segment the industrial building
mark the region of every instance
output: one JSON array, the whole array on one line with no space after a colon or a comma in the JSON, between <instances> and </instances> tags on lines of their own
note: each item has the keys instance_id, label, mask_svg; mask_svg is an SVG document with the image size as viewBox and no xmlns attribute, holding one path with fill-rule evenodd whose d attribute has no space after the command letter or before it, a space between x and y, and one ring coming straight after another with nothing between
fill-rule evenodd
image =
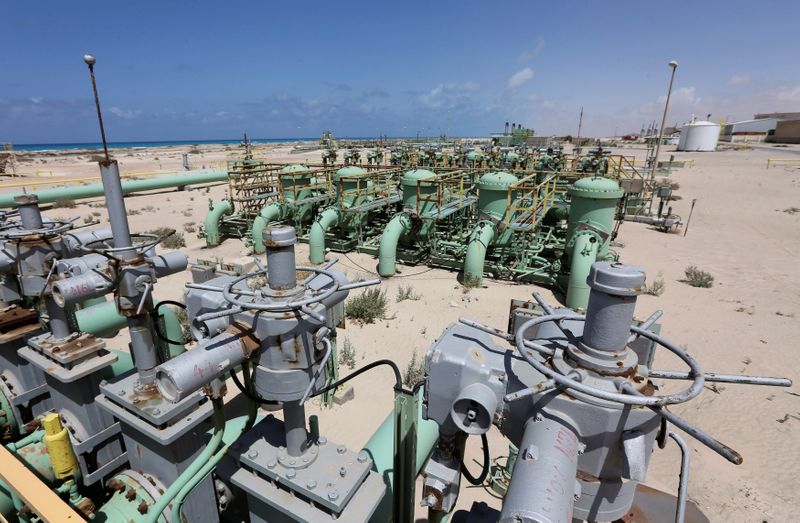
<instances>
[{"instance_id":1,"label":"industrial building","mask_svg":"<svg viewBox=\"0 0 800 523\"><path fill-rule=\"evenodd\" d=\"M800 112L784 112L782 113L763 113L754 115L754 119L730 123L723 126L719 140L726 142L761 142L800 143ZM781 129L780 133L776 132L780 125Z\"/></svg>"}]
</instances>

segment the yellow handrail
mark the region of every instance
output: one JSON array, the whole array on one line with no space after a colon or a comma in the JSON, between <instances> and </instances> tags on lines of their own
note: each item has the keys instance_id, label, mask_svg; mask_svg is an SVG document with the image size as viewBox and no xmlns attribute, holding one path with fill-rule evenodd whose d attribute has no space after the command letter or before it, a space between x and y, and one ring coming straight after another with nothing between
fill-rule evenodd
<instances>
[{"instance_id":1,"label":"yellow handrail","mask_svg":"<svg viewBox=\"0 0 800 523\"><path fill-rule=\"evenodd\" d=\"M784 158L782 159L769 159L768 158L766 167L769 169L772 165L772 164L776 164L781 163L785 164L800 163L800 158Z\"/></svg>"}]
</instances>

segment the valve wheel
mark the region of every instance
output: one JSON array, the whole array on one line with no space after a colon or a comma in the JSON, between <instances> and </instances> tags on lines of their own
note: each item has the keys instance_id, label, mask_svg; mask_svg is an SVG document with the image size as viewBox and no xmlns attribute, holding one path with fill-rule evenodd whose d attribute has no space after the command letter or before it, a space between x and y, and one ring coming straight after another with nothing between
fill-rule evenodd
<instances>
[{"instance_id":1,"label":"valve wheel","mask_svg":"<svg viewBox=\"0 0 800 523\"><path fill-rule=\"evenodd\" d=\"M114 240L96 240L86 243L79 243L77 247L80 251L96 253L115 260L119 260L115 255L116 253L134 250L143 254L177 232L171 228L169 233L162 235L158 235L150 233L133 233L130 235L132 240L137 239L144 239L138 242L133 241L131 246L127 247L111 247L108 242ZM98 244L104 245L102 247L93 247Z\"/></svg>"},{"instance_id":2,"label":"valve wheel","mask_svg":"<svg viewBox=\"0 0 800 523\"><path fill-rule=\"evenodd\" d=\"M281 303L260 303L244 301L238 297L243 295L233 288L233 287L240 282L256 276L267 276L267 270L265 269L245 274L229 282L222 290L223 297L227 302L244 310L255 310L269 312L282 312L301 309L313 304L318 303L334 294L339 290L340 284L333 273L327 270L316 267L304 266L297 266L296 270L312 272L318 275L323 275L328 277L333 284L330 288L315 296L306 299Z\"/></svg>"},{"instance_id":3,"label":"valve wheel","mask_svg":"<svg viewBox=\"0 0 800 523\"><path fill-rule=\"evenodd\" d=\"M21 220L17 220L3 224L0 228L0 239L9 240L17 239L35 235L52 236L59 235L73 228L73 224L76 219L70 220L53 220L44 223L42 228L38 229L28 230L23 228Z\"/></svg>"},{"instance_id":4,"label":"valve wheel","mask_svg":"<svg viewBox=\"0 0 800 523\"><path fill-rule=\"evenodd\" d=\"M515 342L517 350L527 362L539 372L552 380L559 386L586 394L592 397L622 404L651 407L659 407L687 402L701 393L705 382L705 377L698 363L682 349L668 340L645 329L631 325L630 332L646 338L676 355L689 367L692 380L691 385L681 391L667 395L643 396L610 392L587 385L558 372L530 356L526 348L533 348L544 353L551 352L551 349L525 339L525 333L534 326L549 322L556 322L566 319L573 321L586 321L586 315L560 314L542 316L528 321L522 325L515 336ZM627 382L621 379L619 385Z\"/></svg>"}]
</instances>

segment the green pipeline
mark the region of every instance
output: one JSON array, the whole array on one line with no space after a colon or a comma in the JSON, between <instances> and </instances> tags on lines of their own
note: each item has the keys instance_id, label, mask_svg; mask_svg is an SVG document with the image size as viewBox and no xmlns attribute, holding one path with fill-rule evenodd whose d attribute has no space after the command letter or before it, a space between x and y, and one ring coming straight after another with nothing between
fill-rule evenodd
<instances>
[{"instance_id":1,"label":"green pipeline","mask_svg":"<svg viewBox=\"0 0 800 523\"><path fill-rule=\"evenodd\" d=\"M575 309L576 308L586 309L589 299L590 289L587 280L591 266L596 260L600 243L594 235L589 233L578 234L575 237L573 249L570 256L570 272L566 297L566 303L567 307Z\"/></svg>"},{"instance_id":2,"label":"green pipeline","mask_svg":"<svg viewBox=\"0 0 800 523\"><path fill-rule=\"evenodd\" d=\"M87 307L75 312L75 317L79 331L99 336L117 331L125 327L127 323L126 318L118 313L115 302L109 301ZM173 310L165 306L158 309L160 315L164 320L164 335L171 340L182 340L183 332L179 319ZM169 344L169 355L173 357L185 351L184 346L179 344ZM156 305L161 302L156 301Z\"/></svg>"},{"instance_id":3,"label":"green pipeline","mask_svg":"<svg viewBox=\"0 0 800 523\"><path fill-rule=\"evenodd\" d=\"M211 170L190 174L159 177L142 180L128 180L122 181L122 190L125 195L132 193L177 187L226 181L228 177L226 171L216 170ZM40 204L50 203L61 200L76 200L104 196L104 190L101 183L94 184L44 189L32 192L38 196ZM9 193L0 195L0 208L9 208L14 207L14 198L22 193Z\"/></svg>"},{"instance_id":4,"label":"green pipeline","mask_svg":"<svg viewBox=\"0 0 800 523\"><path fill-rule=\"evenodd\" d=\"M470 236L470 241L467 248L466 256L464 266L464 284L471 286L480 284L483 278L485 257L490 246L494 243L496 236L495 226L491 223L487 222L480 222Z\"/></svg>"},{"instance_id":5,"label":"green pipeline","mask_svg":"<svg viewBox=\"0 0 800 523\"><path fill-rule=\"evenodd\" d=\"M379 260L378 271L381 277L389 277L394 275L396 270L396 256L397 246L400 238L411 230L411 221L409 217L406 213L399 213L392 218L381 236L379 246Z\"/></svg>"},{"instance_id":6,"label":"green pipeline","mask_svg":"<svg viewBox=\"0 0 800 523\"><path fill-rule=\"evenodd\" d=\"M205 219L204 225L204 229L206 236L206 241L208 246L214 246L219 245L221 241L220 222L223 215L231 214L233 210L233 206L230 200L225 199L214 204Z\"/></svg>"},{"instance_id":7,"label":"green pipeline","mask_svg":"<svg viewBox=\"0 0 800 523\"><path fill-rule=\"evenodd\" d=\"M251 230L251 239L255 254L264 254L265 248L263 237L263 233L269 223L279 220L283 214L281 204L274 202L262 208L258 216L254 219Z\"/></svg>"},{"instance_id":8,"label":"green pipeline","mask_svg":"<svg viewBox=\"0 0 800 523\"><path fill-rule=\"evenodd\" d=\"M392 510L394 453L394 435L395 429L394 412L390 412L384 421L369 440L364 447L369 454L373 461L373 468L384 480L387 486L387 492L370 521L374 523L390 522ZM435 447L439 434L438 424L431 420L424 420L422 416L422 406L420 401L417 420L416 469L417 476Z\"/></svg>"},{"instance_id":9,"label":"green pipeline","mask_svg":"<svg viewBox=\"0 0 800 523\"><path fill-rule=\"evenodd\" d=\"M327 230L338 223L339 219L339 212L333 208L327 208L314 223L311 228L309 235L309 244L310 248L309 259L311 263L320 264L325 261L325 238Z\"/></svg>"}]
</instances>

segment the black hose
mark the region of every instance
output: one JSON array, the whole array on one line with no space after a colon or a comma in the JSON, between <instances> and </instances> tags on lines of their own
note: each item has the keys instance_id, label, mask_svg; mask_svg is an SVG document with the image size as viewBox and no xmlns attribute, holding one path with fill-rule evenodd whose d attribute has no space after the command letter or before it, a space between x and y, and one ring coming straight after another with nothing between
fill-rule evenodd
<instances>
[{"instance_id":1,"label":"black hose","mask_svg":"<svg viewBox=\"0 0 800 523\"><path fill-rule=\"evenodd\" d=\"M481 436L481 441L483 448L483 467L480 474L477 478L473 477L462 460L460 466L461 472L470 484L476 486L482 485L488 476L490 467L490 459L488 441L488 439L485 432Z\"/></svg>"},{"instance_id":2,"label":"black hose","mask_svg":"<svg viewBox=\"0 0 800 523\"><path fill-rule=\"evenodd\" d=\"M235 385L240 392L249 399L260 404L269 405L275 405L279 402L265 399L256 394L252 393L246 389L236 374L235 370L231 368L230 372L230 376ZM248 363L244 361L242 365L246 365Z\"/></svg>"},{"instance_id":3,"label":"black hose","mask_svg":"<svg viewBox=\"0 0 800 523\"><path fill-rule=\"evenodd\" d=\"M172 300L162 300L154 308L151 314L155 333L161 340L170 344L179 345L186 345L192 341L191 336L181 341L170 340L165 334L161 332L158 319L160 319L159 308L164 305L171 305L176 306L185 310L186 309L186 305L180 302Z\"/></svg>"},{"instance_id":4,"label":"black hose","mask_svg":"<svg viewBox=\"0 0 800 523\"><path fill-rule=\"evenodd\" d=\"M337 381L313 393L311 397L315 397L334 389L367 371L372 369L381 365L386 365L391 367L395 376L395 390L403 390L402 380L400 371L396 364L392 361L387 359L383 359L372 362Z\"/></svg>"}]
</instances>

